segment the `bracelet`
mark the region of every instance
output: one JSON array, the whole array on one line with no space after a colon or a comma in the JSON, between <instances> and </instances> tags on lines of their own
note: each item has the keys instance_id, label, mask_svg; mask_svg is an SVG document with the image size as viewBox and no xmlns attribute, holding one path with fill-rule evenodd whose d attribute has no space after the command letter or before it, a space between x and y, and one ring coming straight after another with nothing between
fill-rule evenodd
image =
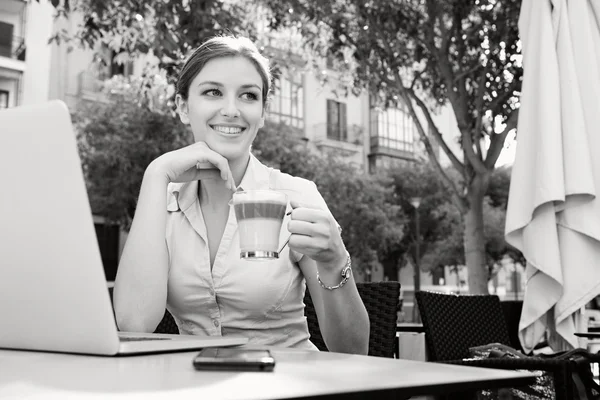
<instances>
[{"instance_id":1,"label":"bracelet","mask_svg":"<svg viewBox=\"0 0 600 400\"><path fill-rule=\"evenodd\" d=\"M341 272L342 279L338 285L332 286L328 286L323 283L320 278L318 270L317 271L317 279L320 285L325 289L330 290L334 290L340 288L345 285L352 275L351 262L351 258L348 252L347 260L345 265Z\"/></svg>"}]
</instances>

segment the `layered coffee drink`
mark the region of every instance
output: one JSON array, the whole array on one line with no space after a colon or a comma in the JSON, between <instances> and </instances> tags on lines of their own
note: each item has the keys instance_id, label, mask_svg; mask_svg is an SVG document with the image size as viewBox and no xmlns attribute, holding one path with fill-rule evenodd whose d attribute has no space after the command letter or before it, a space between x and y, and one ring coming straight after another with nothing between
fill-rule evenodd
<instances>
[{"instance_id":1,"label":"layered coffee drink","mask_svg":"<svg viewBox=\"0 0 600 400\"><path fill-rule=\"evenodd\" d=\"M233 205L236 217L238 222L241 258L250 259L263 259L278 258L279 238L287 204L287 196L283 193L270 190L252 190L233 193Z\"/></svg>"}]
</instances>

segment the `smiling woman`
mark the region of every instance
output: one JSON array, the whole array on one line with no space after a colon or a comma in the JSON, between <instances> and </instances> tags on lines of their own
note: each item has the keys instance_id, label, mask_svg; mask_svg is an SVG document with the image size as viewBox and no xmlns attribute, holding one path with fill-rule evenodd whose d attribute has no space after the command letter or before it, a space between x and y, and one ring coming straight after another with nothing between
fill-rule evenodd
<instances>
[{"instance_id":1,"label":"smiling woman","mask_svg":"<svg viewBox=\"0 0 600 400\"><path fill-rule=\"evenodd\" d=\"M177 109L181 122L192 128L195 144L162 155L153 161L145 171L136 211L116 276L114 294L115 313L120 330L152 332L163 317L165 306L173 316L181 333L200 335L244 335L251 343L313 349L317 348L310 342L303 301L306 288L310 291L324 339L331 351L366 353L368 347L369 319L350 272L350 261L335 220L313 182L285 174L263 165L251 153L251 146L264 121L271 85L269 63L249 39L235 37L215 37L197 48L188 58L179 75L176 98ZM235 190L273 190L285 193L289 201L281 235L290 240L277 259L260 262L241 261L238 225L230 201Z\"/></svg>"}]
</instances>

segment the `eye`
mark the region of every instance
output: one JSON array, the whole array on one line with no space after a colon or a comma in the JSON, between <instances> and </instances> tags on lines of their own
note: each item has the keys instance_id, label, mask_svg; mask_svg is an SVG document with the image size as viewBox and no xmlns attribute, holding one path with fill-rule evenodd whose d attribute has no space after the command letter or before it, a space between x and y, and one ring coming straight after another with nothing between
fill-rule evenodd
<instances>
[{"instance_id":1,"label":"eye","mask_svg":"<svg viewBox=\"0 0 600 400\"><path fill-rule=\"evenodd\" d=\"M202 92L202 95L205 95L211 97L217 97L221 96L221 91L217 89L209 89Z\"/></svg>"},{"instance_id":2,"label":"eye","mask_svg":"<svg viewBox=\"0 0 600 400\"><path fill-rule=\"evenodd\" d=\"M241 95L242 99L250 101L253 101L258 100L258 95L252 92L246 92Z\"/></svg>"}]
</instances>

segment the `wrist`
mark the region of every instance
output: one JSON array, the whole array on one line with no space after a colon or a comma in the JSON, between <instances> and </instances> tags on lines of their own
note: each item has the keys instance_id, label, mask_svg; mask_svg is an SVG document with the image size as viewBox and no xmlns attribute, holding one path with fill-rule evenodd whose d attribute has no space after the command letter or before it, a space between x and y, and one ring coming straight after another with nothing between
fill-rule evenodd
<instances>
[{"instance_id":1,"label":"wrist","mask_svg":"<svg viewBox=\"0 0 600 400\"><path fill-rule=\"evenodd\" d=\"M350 254L346 252L346 257L344 262L340 267L338 263L338 268L329 268L323 271L323 274L321 274L319 268L319 263L317 266L317 279L319 283L323 288L331 291L340 288L346 284L348 280L352 277L351 260Z\"/></svg>"},{"instance_id":2,"label":"wrist","mask_svg":"<svg viewBox=\"0 0 600 400\"><path fill-rule=\"evenodd\" d=\"M319 271L323 276L330 275L334 275L338 276L341 269L346 265L347 259L349 255L348 251L343 247L340 252L334 257L330 260L326 261L317 261L317 266Z\"/></svg>"}]
</instances>

